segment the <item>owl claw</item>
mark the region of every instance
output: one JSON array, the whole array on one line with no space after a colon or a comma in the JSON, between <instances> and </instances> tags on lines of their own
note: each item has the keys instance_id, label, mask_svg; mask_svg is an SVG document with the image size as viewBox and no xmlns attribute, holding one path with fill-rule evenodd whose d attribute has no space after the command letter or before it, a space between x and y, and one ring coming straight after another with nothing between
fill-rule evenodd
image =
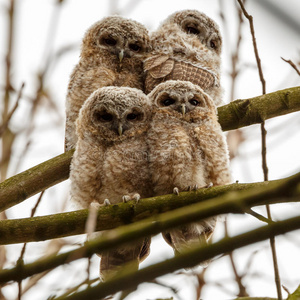
<instances>
[{"instance_id":1,"label":"owl claw","mask_svg":"<svg viewBox=\"0 0 300 300\"><path fill-rule=\"evenodd\" d=\"M187 191L197 191L199 188L197 184L196 185L190 186L188 186Z\"/></svg>"},{"instance_id":2,"label":"owl claw","mask_svg":"<svg viewBox=\"0 0 300 300\"><path fill-rule=\"evenodd\" d=\"M179 191L178 187L174 187L173 192L174 194L179 195Z\"/></svg>"},{"instance_id":3,"label":"owl claw","mask_svg":"<svg viewBox=\"0 0 300 300\"><path fill-rule=\"evenodd\" d=\"M104 206L107 206L111 205L111 201L110 203L109 199L105 199L103 203Z\"/></svg>"},{"instance_id":4,"label":"owl claw","mask_svg":"<svg viewBox=\"0 0 300 300\"><path fill-rule=\"evenodd\" d=\"M207 183L207 186L204 187L207 188L213 187L213 183L211 181L208 185Z\"/></svg>"},{"instance_id":5,"label":"owl claw","mask_svg":"<svg viewBox=\"0 0 300 300\"><path fill-rule=\"evenodd\" d=\"M122 201L125 203L126 203L130 200L135 200L136 202L137 203L138 203L140 199L140 195L137 193L136 193L132 195L125 195L122 197Z\"/></svg>"},{"instance_id":6,"label":"owl claw","mask_svg":"<svg viewBox=\"0 0 300 300\"><path fill-rule=\"evenodd\" d=\"M127 203L130 199L131 197L129 195L125 195L122 197L122 201L125 203Z\"/></svg>"},{"instance_id":7,"label":"owl claw","mask_svg":"<svg viewBox=\"0 0 300 300\"><path fill-rule=\"evenodd\" d=\"M132 198L134 198L132 199L136 201L136 203L138 203L140 199L140 195L137 193L135 194L134 194Z\"/></svg>"}]
</instances>

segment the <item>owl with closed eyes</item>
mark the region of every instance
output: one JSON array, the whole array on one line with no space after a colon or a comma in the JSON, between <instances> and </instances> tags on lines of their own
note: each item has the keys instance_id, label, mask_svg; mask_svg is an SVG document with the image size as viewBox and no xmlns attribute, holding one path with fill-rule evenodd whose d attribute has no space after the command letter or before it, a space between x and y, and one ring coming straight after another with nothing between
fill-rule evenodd
<instances>
[{"instance_id":1,"label":"owl with closed eyes","mask_svg":"<svg viewBox=\"0 0 300 300\"><path fill-rule=\"evenodd\" d=\"M152 115L151 104L147 96L138 89L126 87L103 87L93 92L83 105L76 123L76 129L78 138L73 158L71 164L70 176L71 182L71 200L81 208L88 208L92 202L102 205L115 204L132 199L139 200L140 197L144 198L152 196L152 188L150 183L150 176L147 157L147 133ZM149 253L150 238L146 238L141 241L100 254L101 258L100 265L100 279L105 280L117 272L126 262L133 262L135 267L138 268L139 262L146 258Z\"/></svg>"},{"instance_id":2,"label":"owl with closed eyes","mask_svg":"<svg viewBox=\"0 0 300 300\"><path fill-rule=\"evenodd\" d=\"M175 192L186 191L206 187L212 184L216 186L229 184L231 180L227 144L216 114L216 107L210 96L204 92L200 87L189 82L169 80L156 86L148 96L153 104L153 118L148 133L149 155L149 167L154 191L154 195L162 195ZM169 245L173 247L175 254L180 253L198 243L206 244L210 238L216 225L217 217L204 220L186 225L164 232L163 236Z\"/></svg>"},{"instance_id":3,"label":"owl with closed eyes","mask_svg":"<svg viewBox=\"0 0 300 300\"><path fill-rule=\"evenodd\" d=\"M150 37L150 41L152 49L144 63L144 69L146 74L145 81L145 85L146 93L148 93L159 83L169 80L176 80L189 81L197 85L203 89L205 93L209 94L217 106L222 105L222 89L220 85L220 76L222 40L218 25L211 19L203 13L195 10L183 10L170 15Z\"/></svg>"},{"instance_id":4,"label":"owl with closed eyes","mask_svg":"<svg viewBox=\"0 0 300 300\"><path fill-rule=\"evenodd\" d=\"M111 16L98 21L89 28L83 38L81 48L80 59L78 63L75 67L70 77L66 101L66 118L65 141L65 151L74 148L77 139L75 129L75 122L78 116L80 108L93 91L101 87L108 86L126 86L143 90L144 89L143 66L143 61L148 50L149 44L149 38L147 29L141 24L135 21L118 16Z\"/></svg>"}]
</instances>

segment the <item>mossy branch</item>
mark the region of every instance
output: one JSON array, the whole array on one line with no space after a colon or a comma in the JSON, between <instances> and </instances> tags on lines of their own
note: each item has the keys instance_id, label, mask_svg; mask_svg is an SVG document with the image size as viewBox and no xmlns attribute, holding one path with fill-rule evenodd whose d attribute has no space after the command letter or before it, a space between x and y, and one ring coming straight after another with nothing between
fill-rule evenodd
<instances>
[{"instance_id":1,"label":"mossy branch","mask_svg":"<svg viewBox=\"0 0 300 300\"><path fill-rule=\"evenodd\" d=\"M264 120L278 116L294 112L300 110L300 86L291 88L245 100L237 100L218 109L219 117L219 121L224 131L235 129L253 124L260 123ZM68 178L69 174L69 166L73 154L73 150L67 152L14 176L1 183L0 184L0 212L19 203L43 190L44 190Z\"/></svg>"},{"instance_id":2,"label":"mossy branch","mask_svg":"<svg viewBox=\"0 0 300 300\"><path fill-rule=\"evenodd\" d=\"M168 195L139 200L137 204L132 201L115 205L100 207L98 213L97 227L96 230L106 230L142 220L151 217L156 223L158 214L169 211L171 221L168 221L168 228L217 215L229 213L244 213L254 206L284 202L290 202L299 201L300 191L300 172L288 178L269 182L246 184L234 184L226 186L214 187L207 189L201 189L195 192L184 192L179 195ZM8 220L2 220L0 223L0 244L6 244L39 241L84 233L85 225L88 214L88 210L82 210L71 212L31 218ZM155 231L150 234L155 234L160 231Z\"/></svg>"},{"instance_id":3,"label":"mossy branch","mask_svg":"<svg viewBox=\"0 0 300 300\"><path fill-rule=\"evenodd\" d=\"M204 261L254 243L268 239L270 236L274 236L295 230L300 228L300 216L281 221L279 221L249 232L230 238L225 238L220 241L204 247L198 246L191 249L180 255L162 262L158 263L137 271L127 268L116 277L111 280L86 289L86 290L73 294L68 297L58 297L54 299L58 300L69 299L69 300L98 299L117 292L123 290L136 286L141 283L153 280L155 278L175 271L182 268L190 268ZM90 243L85 246L73 252L74 257L79 251L84 252L87 256L91 253L86 249L90 249L92 243ZM24 269L19 268L18 270L14 269L14 275L20 279L20 276L26 268L24 265ZM100 250L99 243L97 247L95 241L93 245L95 250ZM3 279L4 270L0 274L0 283ZM10 278L13 280L17 280L11 278L13 273L11 273Z\"/></svg>"},{"instance_id":4,"label":"mossy branch","mask_svg":"<svg viewBox=\"0 0 300 300\"><path fill-rule=\"evenodd\" d=\"M227 105L218 108L219 121L222 127L223 131L231 130L251 125L260 123L271 118L295 112L300 110L300 86L286 89L244 100L237 100L233 101Z\"/></svg>"}]
</instances>

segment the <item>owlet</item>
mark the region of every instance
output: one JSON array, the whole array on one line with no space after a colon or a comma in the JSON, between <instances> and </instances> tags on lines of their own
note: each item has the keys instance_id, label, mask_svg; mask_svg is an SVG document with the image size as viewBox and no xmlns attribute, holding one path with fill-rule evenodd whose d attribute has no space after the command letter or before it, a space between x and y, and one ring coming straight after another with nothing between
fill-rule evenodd
<instances>
[{"instance_id":1,"label":"owlet","mask_svg":"<svg viewBox=\"0 0 300 300\"><path fill-rule=\"evenodd\" d=\"M169 80L156 86L148 96L153 104L153 117L148 134L150 165L151 177L155 195L160 195L206 187L210 185L222 185L229 184L231 179L229 167L229 159L226 141L217 118L216 107L212 99L199 87L189 82ZM218 218L215 217L179 227L163 233L164 238L173 248L175 253L180 253L194 244L207 243L213 232Z\"/></svg>"},{"instance_id":2,"label":"owlet","mask_svg":"<svg viewBox=\"0 0 300 300\"><path fill-rule=\"evenodd\" d=\"M90 27L83 38L79 63L75 67L70 77L66 102L66 121L65 144L65 150L69 150L75 147L77 139L75 131L75 122L78 116L80 108L93 91L101 87L108 86L126 86L144 90L143 67L143 61L149 45L149 38L147 29L138 22L118 16L111 16L103 19Z\"/></svg>"},{"instance_id":3,"label":"owlet","mask_svg":"<svg viewBox=\"0 0 300 300\"><path fill-rule=\"evenodd\" d=\"M83 105L76 123L76 130L78 137L76 148L72 161L70 174L71 184L71 199L82 208L88 208L93 201L101 204L109 202L115 204L126 200L144 198L152 196L152 189L149 183L150 179L147 156L148 149L146 141L147 133L152 115L151 104L147 96L138 89L126 87L104 87L93 92ZM150 238L146 238L138 242L101 254L100 271L101 280L105 280L119 270L124 263L134 262L136 268L143 259L149 254Z\"/></svg>"},{"instance_id":4,"label":"owlet","mask_svg":"<svg viewBox=\"0 0 300 300\"><path fill-rule=\"evenodd\" d=\"M183 10L170 15L150 37L150 41L152 49L144 63L144 69L146 73L145 85L146 89L146 93L149 93L155 86L161 82L169 80L178 80L189 81L199 86L208 94L209 94L217 106L222 105L222 89L220 85L220 73L222 40L218 25L214 21L204 14L195 10Z\"/></svg>"}]
</instances>

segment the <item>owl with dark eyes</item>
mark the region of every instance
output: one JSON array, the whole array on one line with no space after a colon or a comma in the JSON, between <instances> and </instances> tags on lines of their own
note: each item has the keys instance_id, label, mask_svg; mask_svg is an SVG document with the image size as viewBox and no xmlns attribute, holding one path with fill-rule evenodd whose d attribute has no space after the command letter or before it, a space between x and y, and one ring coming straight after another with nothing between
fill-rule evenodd
<instances>
[{"instance_id":1,"label":"owl with dark eyes","mask_svg":"<svg viewBox=\"0 0 300 300\"><path fill-rule=\"evenodd\" d=\"M81 47L80 59L78 63L71 74L68 88L66 104L65 150L69 150L75 147L77 139L75 128L75 122L78 116L80 108L93 91L101 87L108 86L125 86L144 90L143 65L143 61L149 48L149 38L147 29L141 24L135 21L118 16L111 16L105 18L91 26L84 35Z\"/></svg>"},{"instance_id":2,"label":"owl with dark eyes","mask_svg":"<svg viewBox=\"0 0 300 300\"><path fill-rule=\"evenodd\" d=\"M156 86L148 96L153 106L153 115L150 128L147 135L147 140L149 147L149 167L153 188L153 192L155 196L197 189L210 186L211 184L215 186L229 184L231 180L228 151L225 137L217 118L216 107L210 96L203 91L200 87L189 82L168 80ZM178 227L163 233L163 237L173 248L176 253L180 253L196 244L206 244L212 235L217 221L217 217L207 219Z\"/></svg>"},{"instance_id":3,"label":"owl with dark eyes","mask_svg":"<svg viewBox=\"0 0 300 300\"><path fill-rule=\"evenodd\" d=\"M138 89L126 87L104 87L93 92L83 105L76 123L76 130L78 139L71 165L70 175L71 185L71 200L80 208L89 208L92 203L102 205L116 204L124 201L133 200L137 201L141 198L146 198L152 196L152 186L150 182L150 176L147 155L148 151L147 134L152 116L151 104L147 96ZM150 238L146 238L139 241L100 254L101 258L100 265L100 279L105 280L118 272L125 263L131 262L137 270L139 263L149 255Z\"/></svg>"},{"instance_id":4,"label":"owl with dark eyes","mask_svg":"<svg viewBox=\"0 0 300 300\"><path fill-rule=\"evenodd\" d=\"M201 87L213 100L217 106L222 105L222 89L220 85L220 73L221 59L222 39L218 25L210 18L203 13L195 10L183 10L170 15L150 37L150 43L152 49L144 63L144 69L146 73L145 84L146 93L148 93L159 83L169 80L176 80L189 81Z\"/></svg>"}]
</instances>

